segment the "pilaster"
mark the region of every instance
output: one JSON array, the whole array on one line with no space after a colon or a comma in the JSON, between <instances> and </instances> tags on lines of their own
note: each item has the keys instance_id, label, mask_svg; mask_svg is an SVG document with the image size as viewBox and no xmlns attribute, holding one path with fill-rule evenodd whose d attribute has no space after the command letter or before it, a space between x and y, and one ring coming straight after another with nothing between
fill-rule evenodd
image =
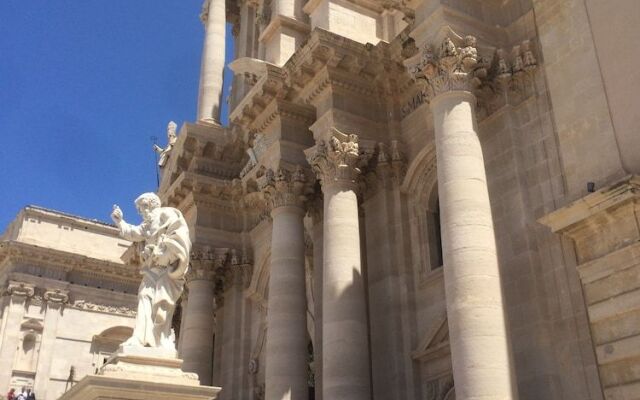
<instances>
[{"instance_id":1,"label":"pilaster","mask_svg":"<svg viewBox=\"0 0 640 400\"><path fill-rule=\"evenodd\" d=\"M46 398L46 394L49 382L57 332L57 327L64 305L69 302L69 294L68 290L60 289L47 289L44 293L43 298L46 309L45 310L44 327L40 346L40 350L36 372L36 377L34 387L34 392L38 393L42 398Z\"/></svg>"},{"instance_id":2,"label":"pilaster","mask_svg":"<svg viewBox=\"0 0 640 400\"><path fill-rule=\"evenodd\" d=\"M6 320L4 332L0 346L0 386L7 388L11 379L16 349L19 347L20 335L20 327L24 316L26 312L27 301L34 296L35 290L35 286L31 284L22 282L10 281L6 289L4 294L10 298L9 302L2 314L6 313L5 321Z\"/></svg>"}]
</instances>

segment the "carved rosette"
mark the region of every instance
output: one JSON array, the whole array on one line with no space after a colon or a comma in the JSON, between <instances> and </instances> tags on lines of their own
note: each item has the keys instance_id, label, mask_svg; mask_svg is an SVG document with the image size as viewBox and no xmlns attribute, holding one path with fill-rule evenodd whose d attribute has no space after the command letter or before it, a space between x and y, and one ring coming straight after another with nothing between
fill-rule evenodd
<instances>
[{"instance_id":1,"label":"carved rosette","mask_svg":"<svg viewBox=\"0 0 640 400\"><path fill-rule=\"evenodd\" d=\"M293 172L280 168L275 172L271 169L266 170L265 174L261 178L259 184L262 192L269 208L272 209L285 206L290 206L303 207L309 191L304 171L301 166L297 166Z\"/></svg>"},{"instance_id":2,"label":"carved rosette","mask_svg":"<svg viewBox=\"0 0 640 400\"><path fill-rule=\"evenodd\" d=\"M468 36L464 38L462 47L457 47L450 37L445 38L437 50L428 45L424 47L414 56L404 61L405 66L414 81L427 85L427 95L432 98L450 91L473 91L487 75L486 66L479 62L478 52L476 46L476 37Z\"/></svg>"},{"instance_id":3,"label":"carved rosette","mask_svg":"<svg viewBox=\"0 0 640 400\"><path fill-rule=\"evenodd\" d=\"M69 303L69 293L67 290L57 289L49 289L44 292L43 297L49 307L56 306L60 306Z\"/></svg>"},{"instance_id":4,"label":"carved rosette","mask_svg":"<svg viewBox=\"0 0 640 400\"><path fill-rule=\"evenodd\" d=\"M334 184L349 185L356 185L361 173L361 166L363 161L359 152L358 136L353 134L346 135L333 127L333 131L328 141L320 141L313 147L304 151L309 163L324 187Z\"/></svg>"},{"instance_id":5,"label":"carved rosette","mask_svg":"<svg viewBox=\"0 0 640 400\"><path fill-rule=\"evenodd\" d=\"M12 297L20 299L20 298L25 299L33 297L35 292L35 286L31 284L22 282L10 281L5 292Z\"/></svg>"}]
</instances>

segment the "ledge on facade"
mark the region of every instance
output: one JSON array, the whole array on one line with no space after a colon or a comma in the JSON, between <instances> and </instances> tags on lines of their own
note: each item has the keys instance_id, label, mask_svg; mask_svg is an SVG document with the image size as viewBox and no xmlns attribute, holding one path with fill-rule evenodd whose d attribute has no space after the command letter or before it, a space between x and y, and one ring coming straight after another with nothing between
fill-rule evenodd
<instances>
[{"instance_id":1,"label":"ledge on facade","mask_svg":"<svg viewBox=\"0 0 640 400\"><path fill-rule=\"evenodd\" d=\"M506 31L502 28L490 25L482 21L477 18L446 5L439 5L436 9L429 14L426 18L421 19L420 23L415 26L410 35L415 41L419 48L426 43L441 43L444 38L452 32L464 32L464 35L472 35L478 39L479 48L485 46L492 47L496 45L499 47L506 44L507 40L507 36Z\"/></svg>"},{"instance_id":2,"label":"ledge on facade","mask_svg":"<svg viewBox=\"0 0 640 400\"><path fill-rule=\"evenodd\" d=\"M583 265L606 256L611 256L621 249L637 244L640 240L640 215L640 176L628 176L616 182L584 197L539 219L539 222L551 228L552 232L561 233L574 241L579 270Z\"/></svg>"},{"instance_id":3,"label":"ledge on facade","mask_svg":"<svg viewBox=\"0 0 640 400\"><path fill-rule=\"evenodd\" d=\"M303 34L308 34L311 30L310 26L303 22L297 20L293 18L282 15L277 15L272 17L270 22L265 28L260 36L258 40L262 42L269 40L272 35L276 33L279 28L288 28L302 33Z\"/></svg>"},{"instance_id":4,"label":"ledge on facade","mask_svg":"<svg viewBox=\"0 0 640 400\"><path fill-rule=\"evenodd\" d=\"M137 269L128 265L115 263L110 261L91 258L80 254L42 247L41 246L15 241L0 241L0 265L4 263L8 260L17 259L21 259L46 266L52 266L62 268L67 272L74 271L82 271L89 272L120 281L129 282L138 282L140 278Z\"/></svg>"},{"instance_id":5,"label":"ledge on facade","mask_svg":"<svg viewBox=\"0 0 640 400\"><path fill-rule=\"evenodd\" d=\"M584 222L591 217L601 212L611 209L620 205L633 199L640 199L640 176L630 175L608 186L587 195L569 204L538 219L538 222L549 227L554 232L562 233L573 228L578 224Z\"/></svg>"},{"instance_id":6,"label":"ledge on facade","mask_svg":"<svg viewBox=\"0 0 640 400\"><path fill-rule=\"evenodd\" d=\"M166 193L183 172L187 171L214 178L230 180L238 176L245 156L244 148L238 131L213 124L199 124L185 123L182 127L170 156L169 161L162 171L162 178L159 190L160 197L166 197Z\"/></svg>"}]
</instances>

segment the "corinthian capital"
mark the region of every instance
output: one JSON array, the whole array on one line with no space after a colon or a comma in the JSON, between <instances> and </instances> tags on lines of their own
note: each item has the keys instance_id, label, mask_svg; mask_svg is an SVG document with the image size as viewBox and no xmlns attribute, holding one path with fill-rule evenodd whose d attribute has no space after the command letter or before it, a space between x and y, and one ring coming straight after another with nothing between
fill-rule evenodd
<instances>
[{"instance_id":1,"label":"corinthian capital","mask_svg":"<svg viewBox=\"0 0 640 400\"><path fill-rule=\"evenodd\" d=\"M436 50L430 45L426 45L414 56L404 61L405 66L414 80L426 84L431 98L443 93L456 90L472 91L488 73L485 66L480 63L476 43L476 38L472 36L465 36L460 47L456 46L451 37L446 37Z\"/></svg>"},{"instance_id":2,"label":"corinthian capital","mask_svg":"<svg viewBox=\"0 0 640 400\"><path fill-rule=\"evenodd\" d=\"M304 171L301 166L296 166L294 171L289 171L280 167L276 172L269 168L260 179L260 187L270 208L272 209L284 206L295 206L302 207L305 201L308 190L307 180Z\"/></svg>"},{"instance_id":3,"label":"corinthian capital","mask_svg":"<svg viewBox=\"0 0 640 400\"><path fill-rule=\"evenodd\" d=\"M338 182L355 184L361 172L360 167L361 159L359 151L358 136L353 134L346 135L334 128L328 141L320 141L313 147L304 151L307 159L323 186Z\"/></svg>"}]
</instances>

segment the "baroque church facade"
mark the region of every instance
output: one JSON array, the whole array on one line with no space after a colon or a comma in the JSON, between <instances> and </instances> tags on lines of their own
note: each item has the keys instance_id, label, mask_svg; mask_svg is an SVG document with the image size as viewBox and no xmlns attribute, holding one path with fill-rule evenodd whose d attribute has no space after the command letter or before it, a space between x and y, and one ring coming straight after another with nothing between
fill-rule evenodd
<instances>
[{"instance_id":1,"label":"baroque church facade","mask_svg":"<svg viewBox=\"0 0 640 400\"><path fill-rule=\"evenodd\" d=\"M159 194L164 204L180 209L189 223L193 245L191 267L175 323L178 350L185 371L197 373L202 384L222 387L219 399L431 400L470 399L640 399L640 119L634 111L639 84L637 44L640 8L634 0L277 0L206 0L201 15L205 35L196 121L184 123L163 153ZM110 347L98 351L94 340L116 344L132 325L131 316L118 313L135 303L135 261L113 227L32 207L5 234L0 249L3 283L1 364L1 384L26 379L63 381L50 346L70 334L48 329L52 322L77 312L106 315L83 340L82 374L92 373L88 357L97 364ZM79 259L76 267L46 268L47 256L36 262L21 254L34 243L24 231L38 237L38 221L70 218L74 229L109 242L109 265L87 237L85 248L57 249ZM219 123L227 23L233 23L235 53L228 128ZM114 294L103 298L101 312L79 306L88 287ZM30 328L40 350L35 365L24 346ZM115 282L116 269L131 274Z\"/></svg>"}]
</instances>

